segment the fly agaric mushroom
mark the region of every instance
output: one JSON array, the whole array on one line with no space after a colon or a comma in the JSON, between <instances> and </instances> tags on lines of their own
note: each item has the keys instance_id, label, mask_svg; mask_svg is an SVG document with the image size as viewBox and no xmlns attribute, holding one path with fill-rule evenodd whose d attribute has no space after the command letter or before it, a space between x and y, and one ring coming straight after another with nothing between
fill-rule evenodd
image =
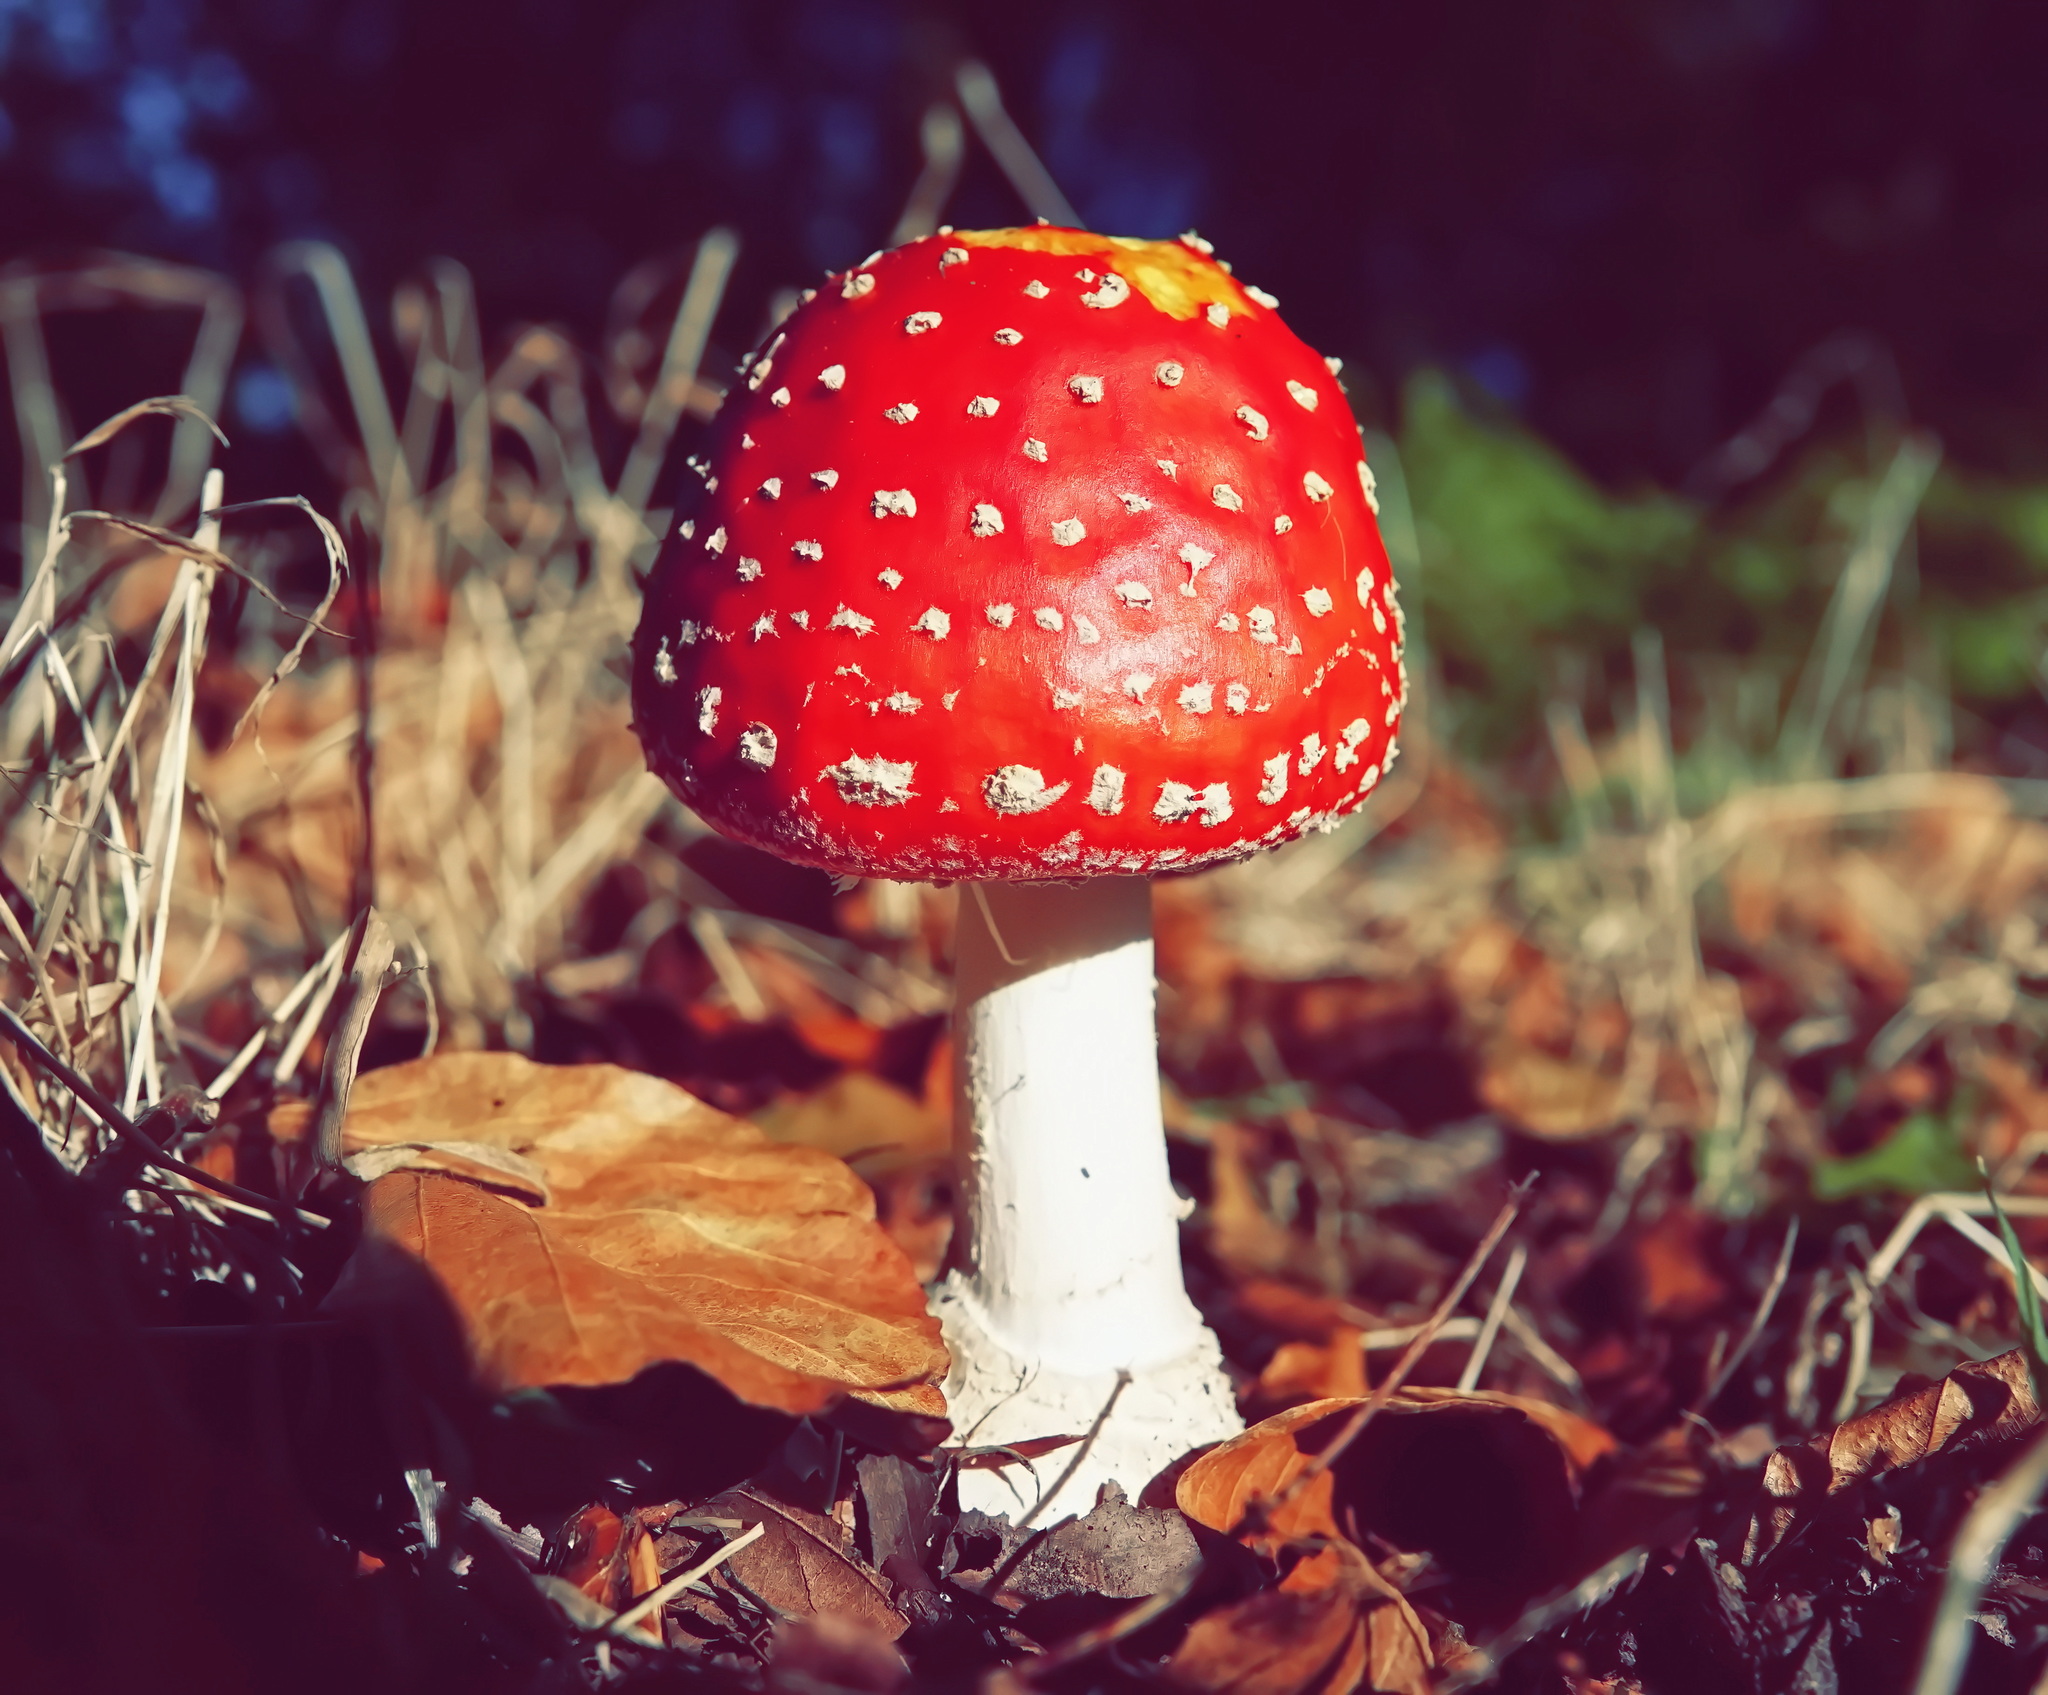
<instances>
[{"instance_id":1,"label":"fly agaric mushroom","mask_svg":"<svg viewBox=\"0 0 2048 1695\"><path fill-rule=\"evenodd\" d=\"M955 1037L965 1212L954 1268L934 1298L955 1360L946 1390L957 1427L989 1445L1101 1427L1051 1507L1084 1512L1110 1478L1133 1495L1169 1462L1240 1427L1216 1343L1185 1292L1159 1106L1149 874L1224 863L1337 823L1384 775L1406 698L1399 611L1358 432L1327 363L1285 328L1269 295L1237 283L1197 236L1160 244L1046 227L941 234L871 258L803 301L745 372L726 408L701 510L672 537L655 572L635 646L635 717L652 765L713 827L780 856L849 876L962 881ZM962 1503L994 1511L1037 1504L1026 1473L963 1473Z\"/></svg>"}]
</instances>

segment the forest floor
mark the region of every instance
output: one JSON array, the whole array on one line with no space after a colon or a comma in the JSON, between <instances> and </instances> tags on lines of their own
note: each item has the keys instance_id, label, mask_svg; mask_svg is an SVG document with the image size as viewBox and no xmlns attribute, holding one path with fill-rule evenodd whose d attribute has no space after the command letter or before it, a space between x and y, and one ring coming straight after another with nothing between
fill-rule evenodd
<instances>
[{"instance_id":1,"label":"forest floor","mask_svg":"<svg viewBox=\"0 0 2048 1695\"><path fill-rule=\"evenodd\" d=\"M709 834L643 771L620 664L652 535L644 465L717 400L695 374L615 343L587 365L551 330L524 331L488 369L454 283L400 301L413 379L377 429L308 423L349 492L337 528L288 505L194 521L205 424L144 409L61 460L59 512L0 654L8 1036L0 1051L0 1646L22 1689L731 1689L1686 1692L2022 1690L2048 1681L2048 1522L2034 1373L2048 1350L2026 1251L2047 1251L2048 790L1922 732L1939 705L1868 664L1876 597L1837 596L1773 736L1781 757L1699 794L1654 636L1610 713L1553 708L1538 746L1492 766L1455 748L1456 699L1426 666L1396 776L1343 828L1225 871L1156 883L1162 1073L1190 1287L1222 1342L1250 1431L1131 1500L1027 1531L957 1510L957 1466L1060 1463L1084 1432L992 1456L944 1426L921 1297L951 1237L950 889L835 885ZM78 491L120 482L124 443L171 440L162 500L95 517ZM780 1349L731 1336L824 1280L833 1317ZM629 424L625 473L606 477L586 385ZM630 1225L603 1186L625 1170L661 1195ZM708 1147L735 1164L728 1181L675 1177Z\"/></svg>"}]
</instances>

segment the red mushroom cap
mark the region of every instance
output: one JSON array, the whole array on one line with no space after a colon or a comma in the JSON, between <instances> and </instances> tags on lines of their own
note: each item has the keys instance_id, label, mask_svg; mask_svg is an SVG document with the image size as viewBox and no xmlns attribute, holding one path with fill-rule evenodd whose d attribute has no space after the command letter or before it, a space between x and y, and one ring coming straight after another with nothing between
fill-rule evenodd
<instances>
[{"instance_id":1,"label":"red mushroom cap","mask_svg":"<svg viewBox=\"0 0 2048 1695\"><path fill-rule=\"evenodd\" d=\"M1180 869L1243 856L1333 822L1359 804L1387 768L1406 695L1399 611L1358 432L1332 370L1283 325L1271 297L1237 283L1196 237L1160 244L1046 227L942 234L872 258L797 307L727 401L702 508L672 536L656 569L635 644L634 713L652 765L707 822L783 857L842 873L907 879L1038 878Z\"/></svg>"}]
</instances>

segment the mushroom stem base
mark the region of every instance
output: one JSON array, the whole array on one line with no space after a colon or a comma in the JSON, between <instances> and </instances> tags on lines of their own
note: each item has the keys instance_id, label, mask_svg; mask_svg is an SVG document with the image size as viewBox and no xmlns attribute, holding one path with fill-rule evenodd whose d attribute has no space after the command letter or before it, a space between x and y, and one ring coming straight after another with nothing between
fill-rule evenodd
<instances>
[{"instance_id":1,"label":"mushroom stem base","mask_svg":"<svg viewBox=\"0 0 2048 1695\"><path fill-rule=\"evenodd\" d=\"M1134 1500L1146 1483L1194 1448L1227 1438L1243 1428L1214 1334L1197 1326L1185 1351L1169 1359L1135 1367L1120 1393L1116 1371L1068 1373L1013 1353L985 1322L968 1282L954 1273L939 1286L932 1303L955 1363L944 1387L957 1440L972 1447L999 1446L1051 1435L1085 1435L1102 1422L1084 1454L1072 1446L1033 1461L1034 1472L1014 1463L995 1470L964 1470L957 1475L961 1507L1020 1520L1035 1509L1037 1526L1092 1510L1101 1484L1114 1479Z\"/></svg>"}]
</instances>

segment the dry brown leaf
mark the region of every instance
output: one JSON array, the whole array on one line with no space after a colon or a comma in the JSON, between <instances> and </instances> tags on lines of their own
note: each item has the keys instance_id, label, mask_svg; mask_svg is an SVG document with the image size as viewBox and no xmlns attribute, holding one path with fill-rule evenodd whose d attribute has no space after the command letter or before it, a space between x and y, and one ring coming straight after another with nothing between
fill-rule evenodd
<instances>
[{"instance_id":1,"label":"dry brown leaf","mask_svg":"<svg viewBox=\"0 0 2048 1695\"><path fill-rule=\"evenodd\" d=\"M1180 1690L1229 1692L1233 1695L1346 1695L1366 1689L1394 1695L1425 1695L1433 1662L1425 1629L1405 1600L1374 1571L1359 1549L1340 1541L1297 1565L1277 1588L1220 1608L1195 1622L1166 1666L1166 1682Z\"/></svg>"},{"instance_id":2,"label":"dry brown leaf","mask_svg":"<svg viewBox=\"0 0 2048 1695\"><path fill-rule=\"evenodd\" d=\"M1269 1278L1249 1278L1239 1283L1231 1292L1234 1308L1256 1323L1294 1340L1327 1343L1339 1328L1366 1325L1370 1317L1364 1310L1324 1294L1313 1294L1292 1284Z\"/></svg>"},{"instance_id":3,"label":"dry brown leaf","mask_svg":"<svg viewBox=\"0 0 2048 1695\"><path fill-rule=\"evenodd\" d=\"M1502 991L1535 961L1536 951L1517 930L1498 915L1489 914L1467 929L1443 954L1439 962L1445 984L1467 1017L1483 1023L1493 1020L1504 997Z\"/></svg>"},{"instance_id":4,"label":"dry brown leaf","mask_svg":"<svg viewBox=\"0 0 2048 1695\"><path fill-rule=\"evenodd\" d=\"M958 1470L997 1469L1023 1462L1034 1462L1049 1455L1069 1449L1087 1439L1083 1432L1035 1438L983 1448L952 1449L947 1452Z\"/></svg>"},{"instance_id":5,"label":"dry brown leaf","mask_svg":"<svg viewBox=\"0 0 2048 1695\"><path fill-rule=\"evenodd\" d=\"M813 1051L856 1065L871 1063L880 1047L882 1031L864 1021L849 1017L839 1003L824 993L808 966L783 951L736 937L731 946L771 1015L785 1016L806 1042L819 1041Z\"/></svg>"},{"instance_id":6,"label":"dry brown leaf","mask_svg":"<svg viewBox=\"0 0 2048 1695\"><path fill-rule=\"evenodd\" d=\"M956 1222L953 1189L953 1167L949 1159L934 1159L881 1171L864 1161L859 1169L873 1190L880 1222L909 1259L919 1283L930 1284L944 1269Z\"/></svg>"},{"instance_id":7,"label":"dry brown leaf","mask_svg":"<svg viewBox=\"0 0 2048 1695\"><path fill-rule=\"evenodd\" d=\"M1699 1317L1725 1302L1729 1290L1712 1263L1716 1222L1697 1209L1679 1203L1671 1206L1630 1240L1629 1253L1637 1274L1637 1296L1644 1315L1674 1324Z\"/></svg>"},{"instance_id":8,"label":"dry brown leaf","mask_svg":"<svg viewBox=\"0 0 2048 1695\"><path fill-rule=\"evenodd\" d=\"M800 1039L813 1053L850 1067L865 1067L875 1064L882 1051L886 1031L865 1020L830 1006L792 1018L790 1023Z\"/></svg>"},{"instance_id":9,"label":"dry brown leaf","mask_svg":"<svg viewBox=\"0 0 2048 1695\"><path fill-rule=\"evenodd\" d=\"M955 1224L951 1190L953 1170L949 1121L924 1103L871 1073L845 1072L808 1094L787 1096L755 1112L750 1119L776 1141L817 1148L845 1159L873 1190L882 1226L908 1255L920 1282L930 1282L942 1269Z\"/></svg>"},{"instance_id":10,"label":"dry brown leaf","mask_svg":"<svg viewBox=\"0 0 2048 1695\"><path fill-rule=\"evenodd\" d=\"M1286 1270L1311 1254L1295 1236L1271 1217L1260 1199L1251 1159L1250 1138L1237 1124L1212 1120L1208 1126L1210 1197L1208 1213L1208 1243L1210 1251L1233 1274L1244 1277Z\"/></svg>"},{"instance_id":11,"label":"dry brown leaf","mask_svg":"<svg viewBox=\"0 0 2048 1695\"><path fill-rule=\"evenodd\" d=\"M823 1615L783 1621L775 1628L766 1675L766 1687L771 1695L895 1695L909 1680L909 1666L892 1644L894 1638L855 1619Z\"/></svg>"},{"instance_id":12,"label":"dry brown leaf","mask_svg":"<svg viewBox=\"0 0 2048 1695\"><path fill-rule=\"evenodd\" d=\"M950 1154L950 1128L924 1104L883 1079L866 1072L848 1070L807 1094L787 1096L753 1113L750 1120L777 1142L820 1149L848 1162L862 1165L871 1157L917 1158L946 1157Z\"/></svg>"},{"instance_id":13,"label":"dry brown leaf","mask_svg":"<svg viewBox=\"0 0 2048 1695\"><path fill-rule=\"evenodd\" d=\"M1982 1044L1957 1056L1969 1076L1986 1090L1995 1106L1977 1132L1979 1151L1994 1165L2012 1156L2029 1136L2048 1131L2048 1089L2043 1088L2029 1062Z\"/></svg>"},{"instance_id":14,"label":"dry brown leaf","mask_svg":"<svg viewBox=\"0 0 2048 1695\"><path fill-rule=\"evenodd\" d=\"M1526 1132L1545 1139L1567 1141L1599 1135L1615 1126L1623 1101L1623 1080L1575 1060L1563 1058L1505 1035L1486 1045L1476 1089L1485 1104Z\"/></svg>"},{"instance_id":15,"label":"dry brown leaf","mask_svg":"<svg viewBox=\"0 0 2048 1695\"><path fill-rule=\"evenodd\" d=\"M1539 1399L1494 1391L1461 1391L1453 1388L1421 1386L1404 1389L1396 1399L1396 1410L1422 1411L1476 1407L1495 1407L1518 1413L1543 1429L1569 1463L1575 1483L1583 1478L1598 1462L1617 1452L1618 1444L1611 1432L1566 1408Z\"/></svg>"},{"instance_id":16,"label":"dry brown leaf","mask_svg":"<svg viewBox=\"0 0 2048 1695\"><path fill-rule=\"evenodd\" d=\"M738 1520L744 1528L765 1525L764 1535L731 1557L725 1568L756 1594L783 1612L799 1617L828 1616L853 1619L891 1643L904 1632L908 1622L893 1605L890 1583L853 1553L850 1533L834 1519L782 1502L751 1488L737 1488L712 1499L697 1510L705 1516Z\"/></svg>"},{"instance_id":17,"label":"dry brown leaf","mask_svg":"<svg viewBox=\"0 0 2048 1695\"><path fill-rule=\"evenodd\" d=\"M1264 1367L1249 1397L1255 1407L1278 1408L1305 1401L1335 1397L1361 1398L1368 1392L1360 1330L1342 1325L1335 1328L1328 1343L1292 1340L1281 1344Z\"/></svg>"},{"instance_id":18,"label":"dry brown leaf","mask_svg":"<svg viewBox=\"0 0 2048 1695\"><path fill-rule=\"evenodd\" d=\"M875 1222L872 1196L843 1163L813 1149L784 1147L658 1079L608 1066L542 1067L512 1054L448 1054L368 1073L356 1083L342 1137L348 1153L425 1147L432 1161L437 1140L514 1154L538 1169L552 1198L542 1207L435 1169L394 1171L372 1182L365 1200L365 1244L333 1296L338 1308L376 1298L392 1247L430 1268L465 1325L480 1372L499 1388L621 1382L659 1361L684 1361L705 1370L744 1400L797 1413L818 1410L843 1392L898 1410L942 1418L946 1355L908 1262Z\"/></svg>"},{"instance_id":19,"label":"dry brown leaf","mask_svg":"<svg viewBox=\"0 0 2048 1695\"><path fill-rule=\"evenodd\" d=\"M343 1153L352 1156L374 1148L461 1143L503 1148L533 1161L556 1187L574 1187L585 1173L627 1160L666 1157L670 1152L696 1150L736 1121L660 1078L607 1065L543 1066L512 1053L452 1052L367 1072L355 1084L343 1130ZM288 1102L272 1111L271 1134L283 1144L302 1140L312 1114L308 1102ZM741 1128L741 1141L759 1141Z\"/></svg>"},{"instance_id":20,"label":"dry brown leaf","mask_svg":"<svg viewBox=\"0 0 2048 1695\"><path fill-rule=\"evenodd\" d=\"M1134 1599L1189 1587L1204 1558L1186 1517L1178 1511L1131 1503L1117 1485L1106 1484L1091 1511L1043 1530L1021 1530L1007 1521L971 1511L960 1516L955 1539L963 1560L949 1573L953 1582L1014 1613L1036 1604L1080 1597Z\"/></svg>"},{"instance_id":21,"label":"dry brown leaf","mask_svg":"<svg viewBox=\"0 0 2048 1695\"><path fill-rule=\"evenodd\" d=\"M657 1588L662 1580L656 1539L649 1534L643 1521L636 1514L631 1523L630 1539L623 1565L626 1579L621 1607L650 1593Z\"/></svg>"},{"instance_id":22,"label":"dry brown leaf","mask_svg":"<svg viewBox=\"0 0 2048 1695\"><path fill-rule=\"evenodd\" d=\"M1768 1555L1836 1496L1862 1482L1975 1441L2015 1435L2040 1421L2023 1353L2015 1349L1988 1360L1966 1362L1939 1380L1921 1383L1805 1442L1776 1450L1768 1460L1744 1548L1743 1564L1750 1565Z\"/></svg>"},{"instance_id":23,"label":"dry brown leaf","mask_svg":"<svg viewBox=\"0 0 2048 1695\"><path fill-rule=\"evenodd\" d=\"M1718 1453L1706 1444L1697 1426L1672 1425L1649 1442L1623 1452L1589 1496L1582 1515L1585 1564L1596 1565L1635 1547L1676 1545L1697 1521L1702 1498L1721 1471L1755 1461L1754 1453L1743 1459L1737 1444L1723 1443Z\"/></svg>"},{"instance_id":24,"label":"dry brown leaf","mask_svg":"<svg viewBox=\"0 0 2048 1695\"><path fill-rule=\"evenodd\" d=\"M1161 879L1154 887L1155 948L1160 979L1173 985L1177 1023L1183 1031L1196 1036L1214 1036L1227 1030L1236 1006L1232 989L1245 968L1242 955L1219 931L1216 903L1196 885Z\"/></svg>"},{"instance_id":25,"label":"dry brown leaf","mask_svg":"<svg viewBox=\"0 0 2048 1695\"><path fill-rule=\"evenodd\" d=\"M1195 1622L1165 1668L1168 1685L1184 1690L1229 1692L1246 1695L1347 1695L1361 1685L1356 1639L1361 1627L1354 1598L1331 1585L1301 1595L1283 1588L1261 1593L1206 1615Z\"/></svg>"}]
</instances>

